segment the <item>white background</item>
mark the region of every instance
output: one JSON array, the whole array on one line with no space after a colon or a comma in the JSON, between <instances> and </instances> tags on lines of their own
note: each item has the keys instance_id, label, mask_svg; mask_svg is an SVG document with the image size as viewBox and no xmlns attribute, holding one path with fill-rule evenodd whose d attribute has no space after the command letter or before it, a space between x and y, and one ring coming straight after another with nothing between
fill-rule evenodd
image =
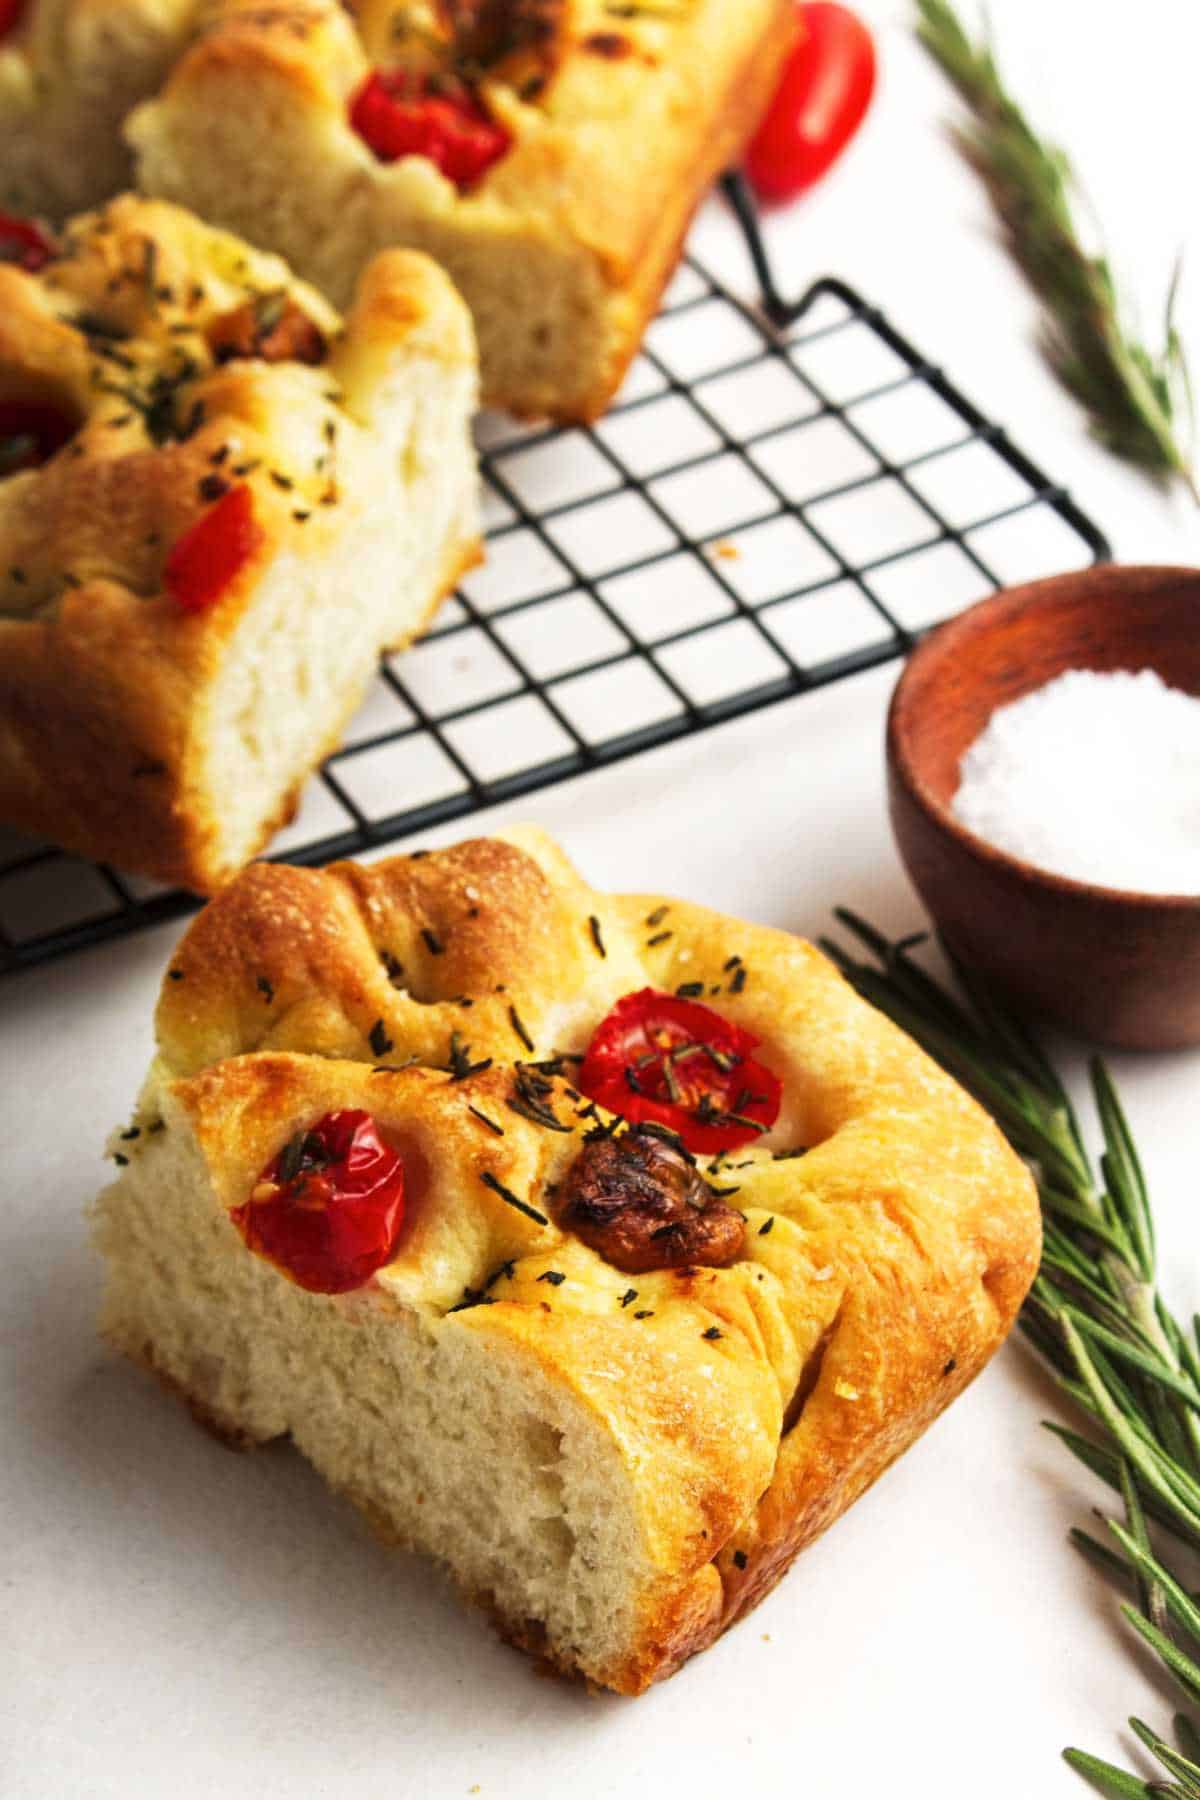
<instances>
[{"instance_id":1,"label":"white background","mask_svg":"<svg viewBox=\"0 0 1200 1800\"><path fill-rule=\"evenodd\" d=\"M1110 1595L1065 1542L1104 1495L1038 1425L1057 1402L1023 1347L1011 1344L972 1392L801 1564L753 1617L664 1688L635 1703L593 1698L537 1675L452 1602L423 1566L385 1555L288 1451L235 1459L193 1429L182 1411L102 1350L92 1332L99 1277L79 1217L102 1175L97 1153L108 1126L126 1114L150 1048L150 1011L174 927L10 980L0 989L3 1173L0 1184L0 1342L3 1348L0 1793L24 1796L413 1796L676 1793L782 1795L1067 1796L1085 1791L1056 1758L1068 1741L1120 1759L1128 1712L1165 1727L1173 1702L1132 1646ZM823 189L770 227L789 287L834 272L862 287L1101 522L1123 560L1200 561L1200 517L1185 500L1166 501L1090 445L1075 410L1042 373L1030 344L1034 310L990 236L986 206L940 134L948 96L908 41L903 7L862 0L881 37L883 88L864 137ZM679 892L811 935L843 900L897 929L920 922L888 837L881 782L881 724L895 670L884 670L522 803L517 811L558 833L597 885ZM1153 322L1178 248L1200 261L1193 177L1199 28L1188 0L992 0L1005 65L1035 119L1069 145L1148 320ZM1198 1305L1196 1054L1115 1062L1146 1157L1162 1231L1165 1287L1184 1317ZM700 223L696 247L737 285L750 285L734 233L714 205ZM1180 316L1200 361L1200 266Z\"/></svg>"}]
</instances>

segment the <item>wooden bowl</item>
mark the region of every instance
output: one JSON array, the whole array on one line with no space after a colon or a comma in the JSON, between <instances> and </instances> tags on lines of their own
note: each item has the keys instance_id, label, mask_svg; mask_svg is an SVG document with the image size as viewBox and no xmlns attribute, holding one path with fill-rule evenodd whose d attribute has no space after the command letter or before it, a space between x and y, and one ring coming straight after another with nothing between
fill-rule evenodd
<instances>
[{"instance_id":1,"label":"wooden bowl","mask_svg":"<svg viewBox=\"0 0 1200 1800\"><path fill-rule=\"evenodd\" d=\"M911 655L892 698L887 739L890 813L899 851L913 883L951 950L991 979L1018 1008L1092 1041L1129 1048L1163 1049L1200 1042L1200 896L1143 896L1055 876L986 843L962 826L949 811L963 755L998 706L1016 700L1069 669L1156 671L1171 685L1200 696L1200 569L1102 566L1021 586L988 598L930 635Z\"/></svg>"}]
</instances>

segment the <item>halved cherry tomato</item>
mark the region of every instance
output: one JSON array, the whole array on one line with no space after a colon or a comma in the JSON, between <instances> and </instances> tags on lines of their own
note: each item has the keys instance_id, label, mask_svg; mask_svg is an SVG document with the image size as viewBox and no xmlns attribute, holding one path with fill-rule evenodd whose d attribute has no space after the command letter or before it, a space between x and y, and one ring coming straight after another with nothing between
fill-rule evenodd
<instances>
[{"instance_id":1,"label":"halved cherry tomato","mask_svg":"<svg viewBox=\"0 0 1200 1800\"><path fill-rule=\"evenodd\" d=\"M0 263L13 263L31 272L40 268L56 254L56 244L36 222L27 218L0 212ZM4 0L0 0L0 38L4 35Z\"/></svg>"},{"instance_id":2,"label":"halved cherry tomato","mask_svg":"<svg viewBox=\"0 0 1200 1800\"><path fill-rule=\"evenodd\" d=\"M787 64L777 94L747 152L745 170L760 199L779 202L792 199L819 180L854 135L868 109L876 83L876 56L872 35L857 15L833 0L812 0L802 7L804 34Z\"/></svg>"},{"instance_id":3,"label":"halved cherry tomato","mask_svg":"<svg viewBox=\"0 0 1200 1800\"><path fill-rule=\"evenodd\" d=\"M380 160L388 163L408 155L425 156L463 191L473 186L508 150L512 139L506 129L492 119L477 96L466 90L437 94L407 73L375 71L367 78L352 99L349 122Z\"/></svg>"},{"instance_id":4,"label":"halved cherry tomato","mask_svg":"<svg viewBox=\"0 0 1200 1800\"><path fill-rule=\"evenodd\" d=\"M403 1160L381 1139L376 1123L366 1111L349 1109L330 1113L291 1140L263 1172L246 1203L232 1210L230 1216L249 1248L269 1260L298 1285L315 1293L340 1293L359 1288L392 1259L404 1216L405 1188Z\"/></svg>"},{"instance_id":5,"label":"halved cherry tomato","mask_svg":"<svg viewBox=\"0 0 1200 1800\"><path fill-rule=\"evenodd\" d=\"M244 482L227 490L173 545L164 568L164 585L168 593L184 611L200 612L217 602L263 540L264 532L254 513L253 493Z\"/></svg>"},{"instance_id":6,"label":"halved cherry tomato","mask_svg":"<svg viewBox=\"0 0 1200 1800\"><path fill-rule=\"evenodd\" d=\"M47 403L21 400L0 401L0 476L41 466L75 434L76 422L59 408Z\"/></svg>"},{"instance_id":7,"label":"halved cherry tomato","mask_svg":"<svg viewBox=\"0 0 1200 1800\"><path fill-rule=\"evenodd\" d=\"M581 1093L631 1122L655 1121L676 1132L690 1152L706 1154L742 1147L769 1130L778 1116L781 1100L781 1082L765 1067L751 1058L760 1040L700 1003L647 988L622 998L595 1031L576 1080Z\"/></svg>"},{"instance_id":8,"label":"halved cherry tomato","mask_svg":"<svg viewBox=\"0 0 1200 1800\"><path fill-rule=\"evenodd\" d=\"M0 0L0 40L19 24L25 8L25 0Z\"/></svg>"}]
</instances>

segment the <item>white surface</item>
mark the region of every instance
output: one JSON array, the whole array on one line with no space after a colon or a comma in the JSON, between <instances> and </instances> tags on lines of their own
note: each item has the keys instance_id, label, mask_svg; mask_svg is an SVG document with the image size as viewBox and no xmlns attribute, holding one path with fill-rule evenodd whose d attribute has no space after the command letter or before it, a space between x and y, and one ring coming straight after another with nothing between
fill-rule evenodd
<instances>
[{"instance_id":1,"label":"white surface","mask_svg":"<svg viewBox=\"0 0 1200 1800\"><path fill-rule=\"evenodd\" d=\"M412 1796L571 1794L578 1800L667 1789L702 1800L733 1795L1072 1796L1086 1791L1056 1758L1067 1741L1120 1757L1119 1721L1134 1710L1163 1726L1173 1704L1130 1648L1109 1593L1066 1545L1066 1530L1104 1496L1038 1426L1054 1396L1017 1344L737 1631L664 1688L635 1703L591 1698L537 1677L412 1563L384 1554L288 1451L234 1459L193 1429L183 1412L98 1347L91 1329L99 1277L79 1217L102 1175L97 1151L108 1125L126 1114L149 1050L150 1010L173 927L8 981L0 990L5 1202L0 1237L4 1559L0 1633L0 1791L6 1796ZM814 933L843 900L897 929L919 920L886 832L881 777L881 719L895 671L886 669L512 808L557 832L596 883L685 892L732 911ZM1163 501L1093 449L1029 349L1030 305L989 237L984 205L938 136L945 95L906 42L899 8L872 5L885 56L883 94L865 137L825 188L771 229L797 288L815 273L841 273L876 299L1101 520L1124 559L1200 560L1198 517L1185 503ZM1198 31L1177 0L1144 0L1131 33L1127 15L1080 0L1006 0L992 10L1014 81L1079 156L1114 244L1154 298L1180 239L1200 247L1180 172L1190 161ZM1116 1060L1163 1222L1165 1285L1185 1317L1200 1300L1195 1268L1196 1056ZM700 226L700 250L742 286L746 272L730 226L714 208ZM1200 358L1200 308L1183 309Z\"/></svg>"}]
</instances>

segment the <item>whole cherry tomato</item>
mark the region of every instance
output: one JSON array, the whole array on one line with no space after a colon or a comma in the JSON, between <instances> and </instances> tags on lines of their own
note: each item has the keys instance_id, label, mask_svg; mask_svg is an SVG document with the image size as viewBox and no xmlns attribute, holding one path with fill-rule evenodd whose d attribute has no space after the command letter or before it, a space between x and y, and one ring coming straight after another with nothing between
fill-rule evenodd
<instances>
[{"instance_id":1,"label":"whole cherry tomato","mask_svg":"<svg viewBox=\"0 0 1200 1800\"><path fill-rule=\"evenodd\" d=\"M706 1006L686 998L646 989L623 997L595 1030L576 1080L581 1093L633 1123L656 1122L674 1131L691 1152L710 1154L747 1145L770 1129L779 1114L782 1087L777 1077L750 1056L760 1040Z\"/></svg>"},{"instance_id":2,"label":"whole cherry tomato","mask_svg":"<svg viewBox=\"0 0 1200 1800\"><path fill-rule=\"evenodd\" d=\"M229 1214L249 1248L273 1263L296 1284L314 1293L343 1293L362 1286L393 1257L405 1210L405 1172L400 1156L381 1139L376 1122L364 1110L348 1109L329 1113L292 1139L264 1170L247 1201Z\"/></svg>"},{"instance_id":3,"label":"whole cherry tomato","mask_svg":"<svg viewBox=\"0 0 1200 1800\"><path fill-rule=\"evenodd\" d=\"M435 93L406 73L384 73L376 70L364 81L351 102L350 123L379 159L388 163L408 155L424 155L463 191L473 187L510 146L509 132L490 117L482 102L469 90Z\"/></svg>"},{"instance_id":4,"label":"whole cherry tomato","mask_svg":"<svg viewBox=\"0 0 1200 1800\"><path fill-rule=\"evenodd\" d=\"M163 581L167 592L184 611L200 612L215 604L263 540L264 532L254 513L253 493L245 483L230 488L174 543L166 562Z\"/></svg>"},{"instance_id":5,"label":"whole cherry tomato","mask_svg":"<svg viewBox=\"0 0 1200 1800\"><path fill-rule=\"evenodd\" d=\"M802 8L804 34L787 64L777 93L747 152L745 170L760 200L775 202L791 200L819 180L855 134L868 109L876 83L876 56L872 35L857 15L833 0L812 0Z\"/></svg>"}]
</instances>

